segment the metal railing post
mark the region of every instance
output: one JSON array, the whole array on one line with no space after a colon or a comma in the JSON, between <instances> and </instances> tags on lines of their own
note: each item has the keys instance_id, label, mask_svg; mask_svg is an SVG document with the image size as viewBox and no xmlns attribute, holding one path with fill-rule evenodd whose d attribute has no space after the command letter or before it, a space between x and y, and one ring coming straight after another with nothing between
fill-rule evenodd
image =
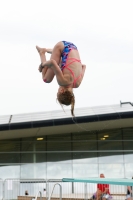
<instances>
[{"instance_id":1,"label":"metal railing post","mask_svg":"<svg viewBox=\"0 0 133 200\"><path fill-rule=\"evenodd\" d=\"M42 193L43 192L39 191L36 196L35 199L36 200L37 200L38 194L40 194L40 200L42 200Z\"/></svg>"},{"instance_id":2,"label":"metal railing post","mask_svg":"<svg viewBox=\"0 0 133 200\"><path fill-rule=\"evenodd\" d=\"M59 183L55 183L57 184L54 184L54 186L50 196L49 196L48 200L50 200L52 196L54 189L56 185L59 185L60 189L60 200L62 200L62 187Z\"/></svg>"},{"instance_id":3,"label":"metal railing post","mask_svg":"<svg viewBox=\"0 0 133 200\"><path fill-rule=\"evenodd\" d=\"M49 198L49 185L47 181L46 183L46 200L50 199Z\"/></svg>"},{"instance_id":4,"label":"metal railing post","mask_svg":"<svg viewBox=\"0 0 133 200\"><path fill-rule=\"evenodd\" d=\"M88 199L87 194L87 183L84 183L84 193L85 197L84 195L84 200L87 200Z\"/></svg>"}]
</instances>

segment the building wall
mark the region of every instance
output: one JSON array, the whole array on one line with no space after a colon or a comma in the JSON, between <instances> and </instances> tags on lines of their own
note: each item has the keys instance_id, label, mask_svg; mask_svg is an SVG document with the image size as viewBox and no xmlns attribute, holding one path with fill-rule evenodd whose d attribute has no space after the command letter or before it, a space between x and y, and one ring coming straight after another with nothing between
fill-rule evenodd
<instances>
[{"instance_id":1,"label":"building wall","mask_svg":"<svg viewBox=\"0 0 133 200\"><path fill-rule=\"evenodd\" d=\"M133 174L133 128L125 128L127 129L108 130L93 132L79 132L73 134L69 133L65 135L56 135L44 136L42 140L37 140L37 138L25 138L21 139L6 140L0 141L0 178L4 179L9 178L30 178L39 178L50 179L52 178L57 179L69 177L98 177L100 173L104 173L106 177L132 178Z\"/></svg>"}]
</instances>

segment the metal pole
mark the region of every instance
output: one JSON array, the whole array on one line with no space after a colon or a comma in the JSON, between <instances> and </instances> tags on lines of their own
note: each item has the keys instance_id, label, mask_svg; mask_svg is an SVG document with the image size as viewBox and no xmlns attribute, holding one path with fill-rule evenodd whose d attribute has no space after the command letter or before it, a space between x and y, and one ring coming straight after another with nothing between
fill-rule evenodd
<instances>
[{"instance_id":1,"label":"metal pole","mask_svg":"<svg viewBox=\"0 0 133 200\"><path fill-rule=\"evenodd\" d=\"M84 200L87 200L87 183L84 183Z\"/></svg>"}]
</instances>

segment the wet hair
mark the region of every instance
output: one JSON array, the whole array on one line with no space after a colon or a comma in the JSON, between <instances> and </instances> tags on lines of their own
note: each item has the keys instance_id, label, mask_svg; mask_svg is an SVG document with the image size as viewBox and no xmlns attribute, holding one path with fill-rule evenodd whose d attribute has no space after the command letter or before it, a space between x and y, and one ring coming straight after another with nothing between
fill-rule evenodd
<instances>
[{"instance_id":1,"label":"wet hair","mask_svg":"<svg viewBox=\"0 0 133 200\"><path fill-rule=\"evenodd\" d=\"M63 93L59 93L57 96L57 99L62 107L62 104L67 106L70 105L71 105L71 115L74 116L74 112L75 98L73 93L67 90Z\"/></svg>"}]
</instances>

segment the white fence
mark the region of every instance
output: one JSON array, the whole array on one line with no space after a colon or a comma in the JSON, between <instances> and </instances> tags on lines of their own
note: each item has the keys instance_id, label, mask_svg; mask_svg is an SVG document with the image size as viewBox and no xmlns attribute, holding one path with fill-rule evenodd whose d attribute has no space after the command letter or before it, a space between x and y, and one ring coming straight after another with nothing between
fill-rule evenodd
<instances>
[{"instance_id":1,"label":"white fence","mask_svg":"<svg viewBox=\"0 0 133 200\"><path fill-rule=\"evenodd\" d=\"M3 181L4 180L0 179L0 200L4 199L3 198Z\"/></svg>"},{"instance_id":2,"label":"white fence","mask_svg":"<svg viewBox=\"0 0 133 200\"><path fill-rule=\"evenodd\" d=\"M49 180L41 179L8 179L4 180L0 179L0 200L33 200L38 193L40 191L42 195L42 200L49 200L51 196L51 198L55 198L60 199L60 194L62 199L64 198L69 200L72 199L88 200L96 191L97 189L97 184L93 183L89 183L69 182L62 182L62 180L53 179ZM126 190L126 186L118 185L110 185L110 192L112 195L112 200L125 200ZM28 193L28 195L25 194L26 190ZM56 184L55 188L54 186ZM53 188L53 186L54 187L54 191ZM62 186L60 187L57 186Z\"/></svg>"}]
</instances>

